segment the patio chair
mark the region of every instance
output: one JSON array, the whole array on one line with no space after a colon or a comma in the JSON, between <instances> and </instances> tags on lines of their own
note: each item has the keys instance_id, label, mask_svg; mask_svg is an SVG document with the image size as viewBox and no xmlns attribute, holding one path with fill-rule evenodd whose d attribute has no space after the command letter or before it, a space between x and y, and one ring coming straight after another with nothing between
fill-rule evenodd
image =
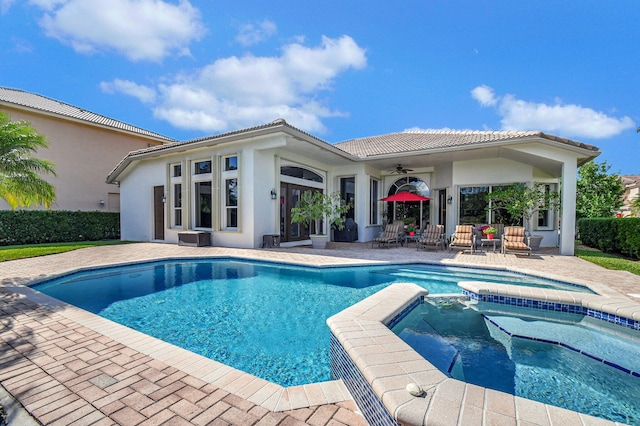
<instances>
[{"instance_id":1,"label":"patio chair","mask_svg":"<svg viewBox=\"0 0 640 426\"><path fill-rule=\"evenodd\" d=\"M372 249L374 246L374 244L378 244L378 248L382 246L389 248L391 244L396 244L396 247L401 241L401 227L397 224L388 224L385 228L384 233L380 236L372 240Z\"/></svg>"},{"instance_id":2,"label":"patio chair","mask_svg":"<svg viewBox=\"0 0 640 426\"><path fill-rule=\"evenodd\" d=\"M438 251L438 247L442 246L443 250L445 248L444 231L444 225L433 225L429 224L431 225L426 225L420 239L416 243L417 250L431 246L435 246L435 250Z\"/></svg>"},{"instance_id":3,"label":"patio chair","mask_svg":"<svg viewBox=\"0 0 640 426\"><path fill-rule=\"evenodd\" d=\"M524 227L516 226L505 226L502 238L502 252L504 257L507 252L514 253L525 253L530 256L531 252L530 241L529 243L530 237L526 236Z\"/></svg>"},{"instance_id":4,"label":"patio chair","mask_svg":"<svg viewBox=\"0 0 640 426\"><path fill-rule=\"evenodd\" d=\"M456 225L456 229L452 236L452 240L449 246L450 251L454 248L466 250L467 248L473 255L475 248L476 238L473 225Z\"/></svg>"}]
</instances>

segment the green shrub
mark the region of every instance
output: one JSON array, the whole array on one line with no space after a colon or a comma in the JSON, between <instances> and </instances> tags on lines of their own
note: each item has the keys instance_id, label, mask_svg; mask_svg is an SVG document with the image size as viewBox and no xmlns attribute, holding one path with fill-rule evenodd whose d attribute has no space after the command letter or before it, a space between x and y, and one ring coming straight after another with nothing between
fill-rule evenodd
<instances>
[{"instance_id":1,"label":"green shrub","mask_svg":"<svg viewBox=\"0 0 640 426\"><path fill-rule=\"evenodd\" d=\"M619 229L620 252L627 256L640 259L640 218L627 218L623 219L620 219L621 223Z\"/></svg>"},{"instance_id":2,"label":"green shrub","mask_svg":"<svg viewBox=\"0 0 640 426\"><path fill-rule=\"evenodd\" d=\"M120 214L115 212L57 211L12 210L8 211L0 211L0 246L13 245L67 242L107 240L120 238Z\"/></svg>"},{"instance_id":3,"label":"green shrub","mask_svg":"<svg viewBox=\"0 0 640 426\"><path fill-rule=\"evenodd\" d=\"M579 220L578 225L580 239L584 245L595 248L607 253L616 253L631 257L640 258L640 218L584 218Z\"/></svg>"}]
</instances>

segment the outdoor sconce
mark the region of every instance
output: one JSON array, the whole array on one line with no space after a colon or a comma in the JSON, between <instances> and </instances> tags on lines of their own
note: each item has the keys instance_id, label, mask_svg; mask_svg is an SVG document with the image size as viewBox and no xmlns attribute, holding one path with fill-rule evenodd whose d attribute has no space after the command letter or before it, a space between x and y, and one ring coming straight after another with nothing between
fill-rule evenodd
<instances>
[{"instance_id":1,"label":"outdoor sconce","mask_svg":"<svg viewBox=\"0 0 640 426\"><path fill-rule=\"evenodd\" d=\"M163 194L162 201L163 204L166 203L166 196L164 195Z\"/></svg>"},{"instance_id":2,"label":"outdoor sconce","mask_svg":"<svg viewBox=\"0 0 640 426\"><path fill-rule=\"evenodd\" d=\"M102 198L99 202L99 203L102 208L105 204L105 202Z\"/></svg>"},{"instance_id":3,"label":"outdoor sconce","mask_svg":"<svg viewBox=\"0 0 640 426\"><path fill-rule=\"evenodd\" d=\"M277 194L275 190L276 189L272 189L270 192L270 197L273 201L274 200L277 198Z\"/></svg>"},{"instance_id":4,"label":"outdoor sconce","mask_svg":"<svg viewBox=\"0 0 640 426\"><path fill-rule=\"evenodd\" d=\"M452 204L453 197L451 196L450 195L447 199L447 204Z\"/></svg>"}]
</instances>

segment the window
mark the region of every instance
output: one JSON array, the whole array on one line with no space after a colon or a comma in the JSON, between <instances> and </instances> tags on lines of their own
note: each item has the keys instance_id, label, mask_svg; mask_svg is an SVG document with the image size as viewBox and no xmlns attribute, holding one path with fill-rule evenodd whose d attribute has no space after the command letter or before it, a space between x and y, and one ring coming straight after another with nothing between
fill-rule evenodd
<instances>
[{"instance_id":1,"label":"window","mask_svg":"<svg viewBox=\"0 0 640 426\"><path fill-rule=\"evenodd\" d=\"M238 205L237 179L225 179L225 199L226 221L226 228L237 228L238 224L237 206Z\"/></svg>"},{"instance_id":2,"label":"window","mask_svg":"<svg viewBox=\"0 0 640 426\"><path fill-rule=\"evenodd\" d=\"M196 207L195 228L211 228L212 224L212 202L211 181L195 182L195 193Z\"/></svg>"},{"instance_id":3,"label":"window","mask_svg":"<svg viewBox=\"0 0 640 426\"><path fill-rule=\"evenodd\" d=\"M222 159L223 163L222 165L223 169L222 176L223 187L222 202L223 209L222 216L223 221L222 228L230 230L236 230L238 227L238 208L239 204L238 193L238 157L234 155L225 157Z\"/></svg>"},{"instance_id":4,"label":"window","mask_svg":"<svg viewBox=\"0 0 640 426\"><path fill-rule=\"evenodd\" d=\"M192 178L193 186L193 225L194 229L203 228L208 229L212 228L212 164L212 160L193 161L193 174Z\"/></svg>"},{"instance_id":5,"label":"window","mask_svg":"<svg viewBox=\"0 0 640 426\"><path fill-rule=\"evenodd\" d=\"M316 173L307 169L299 167L293 166L281 166L281 175L297 178L314 182L323 183L323 177Z\"/></svg>"},{"instance_id":6,"label":"window","mask_svg":"<svg viewBox=\"0 0 640 426\"><path fill-rule=\"evenodd\" d=\"M170 209L169 209L171 225L173 227L182 227L182 165L178 163L176 164L171 164L169 170L171 175L170 180L170 191L169 195Z\"/></svg>"},{"instance_id":7,"label":"window","mask_svg":"<svg viewBox=\"0 0 640 426\"><path fill-rule=\"evenodd\" d=\"M173 226L177 227L182 226L182 184L173 184L173 216L172 218L173 222Z\"/></svg>"},{"instance_id":8,"label":"window","mask_svg":"<svg viewBox=\"0 0 640 426\"><path fill-rule=\"evenodd\" d=\"M340 194L341 198L346 205L349 206L349 210L346 213L346 218L354 219L355 198L355 177L350 177L346 178L340 178Z\"/></svg>"},{"instance_id":9,"label":"window","mask_svg":"<svg viewBox=\"0 0 640 426\"><path fill-rule=\"evenodd\" d=\"M488 217L488 213L485 209L487 205L485 197L489 192L489 186L480 186L476 187L464 187L460 188L459 201L459 224L472 224L485 223L489 222Z\"/></svg>"},{"instance_id":10,"label":"window","mask_svg":"<svg viewBox=\"0 0 640 426\"><path fill-rule=\"evenodd\" d=\"M237 170L237 158L238 157L235 156L231 157L226 157L224 160L225 165L223 170L228 171Z\"/></svg>"},{"instance_id":11,"label":"window","mask_svg":"<svg viewBox=\"0 0 640 426\"><path fill-rule=\"evenodd\" d=\"M211 162L212 161L209 160L205 161L200 161L195 163L194 166L194 174L198 175L201 174L206 174L211 173Z\"/></svg>"},{"instance_id":12,"label":"window","mask_svg":"<svg viewBox=\"0 0 640 426\"><path fill-rule=\"evenodd\" d=\"M551 229L553 225L553 211L548 209L540 209L538 212L537 229ZM552 186L549 184L545 184L544 187L545 193L548 195L552 190Z\"/></svg>"},{"instance_id":13,"label":"window","mask_svg":"<svg viewBox=\"0 0 640 426\"><path fill-rule=\"evenodd\" d=\"M373 225L378 224L378 211L379 185L379 181L376 179L370 179L370 215L369 222Z\"/></svg>"},{"instance_id":14,"label":"window","mask_svg":"<svg viewBox=\"0 0 640 426\"><path fill-rule=\"evenodd\" d=\"M503 189L503 186L495 185L496 186L486 185L488 186L466 187L461 187L459 193L459 224L482 224L487 223L511 225L515 225L522 224L522 217L513 217L504 209L493 209L487 210L488 203L486 199L486 195L491 192Z\"/></svg>"}]
</instances>

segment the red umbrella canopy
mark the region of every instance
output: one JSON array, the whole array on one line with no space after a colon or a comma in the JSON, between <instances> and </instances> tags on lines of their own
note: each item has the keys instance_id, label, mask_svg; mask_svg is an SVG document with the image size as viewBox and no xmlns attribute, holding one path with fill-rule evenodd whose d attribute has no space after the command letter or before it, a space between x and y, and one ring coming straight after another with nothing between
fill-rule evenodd
<instances>
[{"instance_id":1,"label":"red umbrella canopy","mask_svg":"<svg viewBox=\"0 0 640 426\"><path fill-rule=\"evenodd\" d=\"M431 199L414 193L408 192L400 192L390 196L380 199L380 201L392 202L421 201L426 201Z\"/></svg>"}]
</instances>

